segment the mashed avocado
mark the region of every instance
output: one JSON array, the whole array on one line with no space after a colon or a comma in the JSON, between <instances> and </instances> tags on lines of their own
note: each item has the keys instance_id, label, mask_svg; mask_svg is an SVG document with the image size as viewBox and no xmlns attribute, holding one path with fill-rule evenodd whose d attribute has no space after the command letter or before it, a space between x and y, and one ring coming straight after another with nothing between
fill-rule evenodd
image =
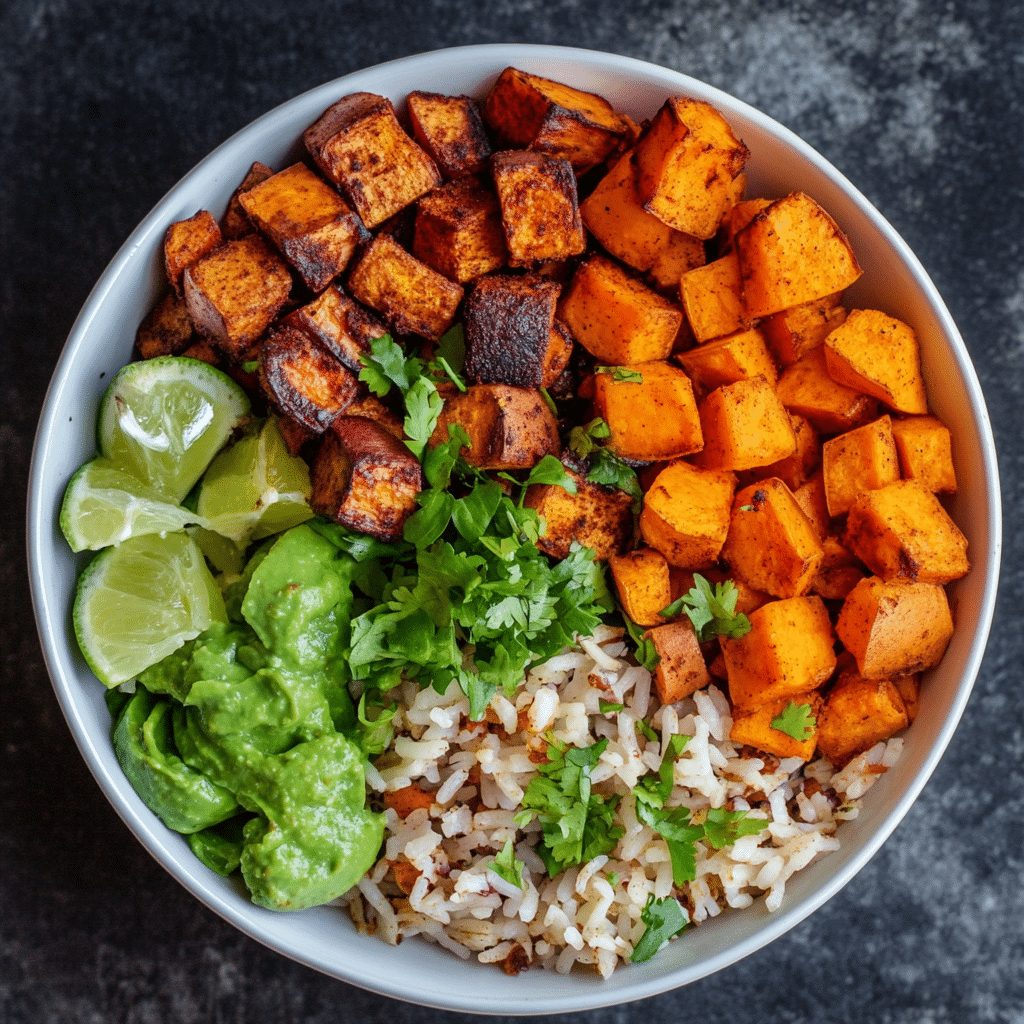
<instances>
[{"instance_id":1,"label":"mashed avocado","mask_svg":"<svg viewBox=\"0 0 1024 1024\"><path fill-rule=\"evenodd\" d=\"M231 622L217 624L141 675L136 693L118 713L113 731L119 761L145 803L172 828L190 835L190 847L210 866L226 874L239 866L255 903L274 910L296 910L328 902L350 889L376 859L383 836L383 817L366 809L362 748L354 738L357 720L346 686L354 560L310 526L297 526L257 551L226 598Z\"/></svg>"}]
</instances>

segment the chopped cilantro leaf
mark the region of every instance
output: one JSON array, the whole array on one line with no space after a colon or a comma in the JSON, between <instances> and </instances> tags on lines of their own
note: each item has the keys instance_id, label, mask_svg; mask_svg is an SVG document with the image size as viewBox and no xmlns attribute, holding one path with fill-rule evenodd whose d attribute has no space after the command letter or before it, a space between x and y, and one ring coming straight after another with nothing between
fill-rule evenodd
<instances>
[{"instance_id":1,"label":"chopped cilantro leaf","mask_svg":"<svg viewBox=\"0 0 1024 1024\"><path fill-rule=\"evenodd\" d=\"M641 914L641 920L647 927L634 948L631 961L637 964L651 959L667 941L680 934L689 924L689 918L678 901L672 897L656 899L652 893Z\"/></svg>"},{"instance_id":2,"label":"chopped cilantro leaf","mask_svg":"<svg viewBox=\"0 0 1024 1024\"><path fill-rule=\"evenodd\" d=\"M811 704L796 704L790 701L780 715L772 719L770 727L788 735L795 740L802 741L808 740L813 736L816 725L816 719L811 713Z\"/></svg>"},{"instance_id":3,"label":"chopped cilantro leaf","mask_svg":"<svg viewBox=\"0 0 1024 1024\"><path fill-rule=\"evenodd\" d=\"M621 703L610 702L603 699L604 698L599 698L599 709L600 713L605 715L619 712L624 710L625 705Z\"/></svg>"},{"instance_id":4,"label":"chopped cilantro leaf","mask_svg":"<svg viewBox=\"0 0 1024 1024\"><path fill-rule=\"evenodd\" d=\"M496 874L510 884L516 886L521 889L525 887L523 876L524 862L515 858L513 842L509 837L502 849L495 857L489 866Z\"/></svg>"},{"instance_id":5,"label":"chopped cilantro leaf","mask_svg":"<svg viewBox=\"0 0 1024 1024\"><path fill-rule=\"evenodd\" d=\"M387 395L393 385L398 386L404 395L421 374L424 366L423 360L413 357L408 359L401 347L388 335L371 340L371 353L360 353L360 361L364 364L359 377L379 398Z\"/></svg>"},{"instance_id":6,"label":"chopped cilantro leaf","mask_svg":"<svg viewBox=\"0 0 1024 1024\"><path fill-rule=\"evenodd\" d=\"M694 586L689 592L662 610L660 614L667 618L676 618L683 612L690 618L699 641L703 642L717 636L739 639L750 631L751 625L746 615L734 613L738 594L734 583L730 579L712 586L702 575L694 573Z\"/></svg>"},{"instance_id":7,"label":"chopped cilantro leaf","mask_svg":"<svg viewBox=\"0 0 1024 1024\"><path fill-rule=\"evenodd\" d=\"M747 811L730 811L720 808L709 810L703 826L707 842L716 850L734 844L741 836L757 834L766 829L769 823L766 819L752 819L746 817Z\"/></svg>"},{"instance_id":8,"label":"chopped cilantro leaf","mask_svg":"<svg viewBox=\"0 0 1024 1024\"><path fill-rule=\"evenodd\" d=\"M259 368L259 360L252 360L250 361L246 361L242 363L242 368L245 373L256 373Z\"/></svg>"},{"instance_id":9,"label":"chopped cilantro leaf","mask_svg":"<svg viewBox=\"0 0 1024 1024\"><path fill-rule=\"evenodd\" d=\"M611 375L614 382L619 383L642 383L643 379L642 375L639 371L633 370L623 366L598 366L594 369L596 373L606 373Z\"/></svg>"},{"instance_id":10,"label":"chopped cilantro leaf","mask_svg":"<svg viewBox=\"0 0 1024 1024\"><path fill-rule=\"evenodd\" d=\"M638 719L636 723L636 727L646 739L652 742L657 742L659 738L655 731L645 719Z\"/></svg>"},{"instance_id":11,"label":"chopped cilantro leaf","mask_svg":"<svg viewBox=\"0 0 1024 1024\"><path fill-rule=\"evenodd\" d=\"M617 886L619 881L619 874L613 871L608 873L606 877L609 883L613 888Z\"/></svg>"},{"instance_id":12,"label":"chopped cilantro leaf","mask_svg":"<svg viewBox=\"0 0 1024 1024\"><path fill-rule=\"evenodd\" d=\"M591 420L588 424L574 427L570 432L569 446L573 452L584 459L601 446L597 442L610 436L610 429L605 421L599 417Z\"/></svg>"},{"instance_id":13,"label":"chopped cilantro leaf","mask_svg":"<svg viewBox=\"0 0 1024 1024\"><path fill-rule=\"evenodd\" d=\"M626 616L622 615L624 620L628 634L636 645L636 658L638 663L650 671L654 672L660 660L653 641L643 636L643 629Z\"/></svg>"}]
</instances>

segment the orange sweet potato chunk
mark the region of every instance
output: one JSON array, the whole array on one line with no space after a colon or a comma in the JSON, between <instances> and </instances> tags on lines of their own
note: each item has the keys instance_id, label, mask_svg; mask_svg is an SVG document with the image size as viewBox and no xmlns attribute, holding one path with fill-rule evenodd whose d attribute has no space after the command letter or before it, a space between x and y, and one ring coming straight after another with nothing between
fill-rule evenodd
<instances>
[{"instance_id":1,"label":"orange sweet potato chunk","mask_svg":"<svg viewBox=\"0 0 1024 1024\"><path fill-rule=\"evenodd\" d=\"M660 701L664 704L674 703L690 695L710 683L711 679L692 624L687 617L676 621L658 626L645 632L644 637L652 641L660 659L655 670L654 682Z\"/></svg>"},{"instance_id":2,"label":"orange sweet potato chunk","mask_svg":"<svg viewBox=\"0 0 1024 1024\"><path fill-rule=\"evenodd\" d=\"M877 415L877 399L838 383L828 373L823 347L818 346L807 353L783 372L777 384L777 394L787 409L806 418L819 431L827 434L844 432L867 423Z\"/></svg>"},{"instance_id":3,"label":"orange sweet potato chunk","mask_svg":"<svg viewBox=\"0 0 1024 1024\"><path fill-rule=\"evenodd\" d=\"M671 586L670 567L664 556L655 549L645 547L609 557L608 562L619 599L625 613L633 622L645 627L651 627L662 624L665 620L659 613L674 600Z\"/></svg>"},{"instance_id":4,"label":"orange sweet potato chunk","mask_svg":"<svg viewBox=\"0 0 1024 1024\"><path fill-rule=\"evenodd\" d=\"M899 469L890 416L884 415L877 420L825 442L822 448L822 463L827 502L830 516L838 516L846 513L863 492L883 487L899 479Z\"/></svg>"},{"instance_id":5,"label":"orange sweet potato chunk","mask_svg":"<svg viewBox=\"0 0 1024 1024\"><path fill-rule=\"evenodd\" d=\"M698 407L704 436L704 448L699 457L700 464L706 468L738 471L768 465L791 455L796 451L797 441L788 413L770 383L763 377L744 379L712 391Z\"/></svg>"},{"instance_id":6,"label":"orange sweet potato chunk","mask_svg":"<svg viewBox=\"0 0 1024 1024\"><path fill-rule=\"evenodd\" d=\"M469 96L449 96L416 90L410 93L407 99L408 109L415 139L432 158L444 177L450 179L485 172L491 151L477 102Z\"/></svg>"},{"instance_id":7,"label":"orange sweet potato chunk","mask_svg":"<svg viewBox=\"0 0 1024 1024\"><path fill-rule=\"evenodd\" d=\"M792 365L809 352L823 343L828 335L845 321L848 312L838 301L838 296L827 296L780 312L766 318L760 325L776 358L785 366Z\"/></svg>"},{"instance_id":8,"label":"orange sweet potato chunk","mask_svg":"<svg viewBox=\"0 0 1024 1024\"><path fill-rule=\"evenodd\" d=\"M734 252L712 262L689 271L680 277L680 296L687 320L697 341L701 343L745 330L754 322L744 313L739 265Z\"/></svg>"},{"instance_id":9,"label":"orange sweet potato chunk","mask_svg":"<svg viewBox=\"0 0 1024 1024\"><path fill-rule=\"evenodd\" d=\"M223 238L218 224L208 211L200 210L192 218L170 224L165 233L164 246L164 261L167 277L178 296L182 295L184 270L200 258L222 244Z\"/></svg>"},{"instance_id":10,"label":"orange sweet potato chunk","mask_svg":"<svg viewBox=\"0 0 1024 1024\"><path fill-rule=\"evenodd\" d=\"M932 493L955 493L958 488L952 457L951 433L936 417L929 415L909 417L895 420L892 429L903 478L915 480Z\"/></svg>"},{"instance_id":11,"label":"orange sweet potato chunk","mask_svg":"<svg viewBox=\"0 0 1024 1024\"><path fill-rule=\"evenodd\" d=\"M841 767L857 755L869 749L880 741L889 738L908 726L909 720L904 702L896 685L890 679L863 679L854 672L840 673L838 681L826 698L817 722L817 744L822 753L837 767Z\"/></svg>"},{"instance_id":12,"label":"orange sweet potato chunk","mask_svg":"<svg viewBox=\"0 0 1024 1024\"><path fill-rule=\"evenodd\" d=\"M761 333L754 328L732 334L699 346L677 356L678 361L695 383L707 391L744 379L762 376L774 386L777 379L775 366Z\"/></svg>"},{"instance_id":13,"label":"orange sweet potato chunk","mask_svg":"<svg viewBox=\"0 0 1024 1024\"><path fill-rule=\"evenodd\" d=\"M815 723L822 705L822 697L816 692L810 691L770 702L752 711L734 714L729 738L734 743L745 745L781 757L798 757L808 762L814 755L817 744L817 729ZM772 722L784 713L791 703L795 705L807 707L809 734L805 739L798 739L779 729L772 726Z\"/></svg>"}]
</instances>

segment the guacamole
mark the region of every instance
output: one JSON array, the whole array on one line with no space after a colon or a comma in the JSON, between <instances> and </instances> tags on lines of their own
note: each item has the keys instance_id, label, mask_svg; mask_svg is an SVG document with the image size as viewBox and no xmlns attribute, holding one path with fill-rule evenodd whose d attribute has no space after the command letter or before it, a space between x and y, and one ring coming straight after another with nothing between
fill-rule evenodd
<instances>
[{"instance_id":1,"label":"guacamole","mask_svg":"<svg viewBox=\"0 0 1024 1024\"><path fill-rule=\"evenodd\" d=\"M297 910L331 901L351 888L376 859L383 836L383 817L367 809L363 765L365 756L358 740L358 721L347 689L348 669L344 654L348 646L356 561L310 526L302 524L257 550L240 579L225 593L229 622L219 622L140 675L135 694L115 711L114 746L125 773L148 806L171 828L187 834L193 851L211 867L227 875L239 867L255 903L274 910Z\"/></svg>"}]
</instances>

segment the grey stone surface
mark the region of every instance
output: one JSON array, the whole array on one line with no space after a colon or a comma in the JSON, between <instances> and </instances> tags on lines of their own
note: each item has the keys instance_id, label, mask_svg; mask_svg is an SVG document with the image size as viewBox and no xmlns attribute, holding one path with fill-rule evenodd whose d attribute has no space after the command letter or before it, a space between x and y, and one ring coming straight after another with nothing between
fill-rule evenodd
<instances>
[{"instance_id":1,"label":"grey stone surface","mask_svg":"<svg viewBox=\"0 0 1024 1024\"><path fill-rule=\"evenodd\" d=\"M1024 142L1024 5L996 0L845 2L722 0L547 0L452 0L390 5L304 0L283 3L218 0L5 0L0 7L0 472L6 491L0 537L0 815L0 1020L7 1024L126 1022L290 1022L455 1020L453 1015L391 1002L318 975L252 943L194 901L131 838L83 766L54 699L39 651L28 600L22 526L27 472L36 418L60 348L95 279L138 220L183 173L229 134L292 95L350 70L414 52L464 43L518 41L578 45L646 58L700 77L756 105L803 136L850 177L902 234L928 269L964 334L986 394L1000 452L1007 529L1002 591L989 650L962 725L918 803L869 866L824 908L771 946L723 972L666 996L584 1015L588 1021L823 1022L1024 1022L1024 787L1022 783L1022 507L1021 391L1024 386Z\"/></svg>"}]
</instances>

